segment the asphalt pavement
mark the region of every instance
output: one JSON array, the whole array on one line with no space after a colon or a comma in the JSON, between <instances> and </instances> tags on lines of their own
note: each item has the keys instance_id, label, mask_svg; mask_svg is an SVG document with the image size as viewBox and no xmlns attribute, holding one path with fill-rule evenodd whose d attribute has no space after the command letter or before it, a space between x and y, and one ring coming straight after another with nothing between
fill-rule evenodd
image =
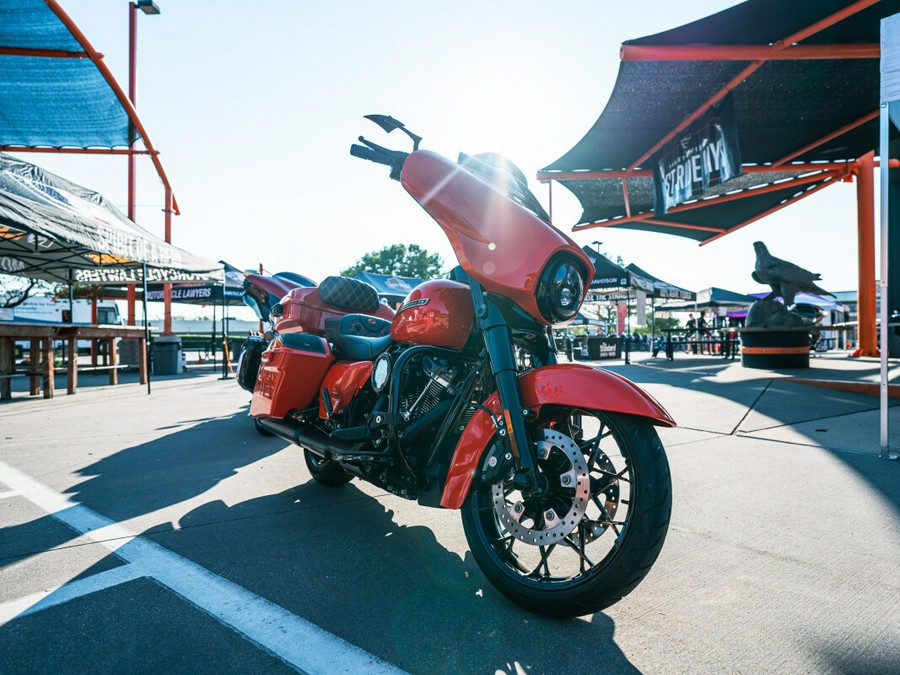
<instances>
[{"instance_id":1,"label":"asphalt pavement","mask_svg":"<svg viewBox=\"0 0 900 675\"><path fill-rule=\"evenodd\" d=\"M487 583L468 552L458 513L420 507L358 481L333 490L311 481L299 449L257 434L247 416L249 394L205 368L153 381L151 394L134 382L112 387L82 379L78 394L45 400L20 392L0 409L0 673L259 672L568 673L900 673L900 462L879 458L879 399L864 394L799 384L795 373L751 370L717 357L677 357L671 362L639 354L606 366L643 385L678 420L679 428L659 430L671 463L674 486L673 518L662 554L641 586L603 613L572 620L551 620L517 609ZM872 382L877 360L815 358L804 378ZM890 408L890 439L900 443L900 407ZM892 362L891 379L897 382L900 365Z\"/></svg>"}]
</instances>

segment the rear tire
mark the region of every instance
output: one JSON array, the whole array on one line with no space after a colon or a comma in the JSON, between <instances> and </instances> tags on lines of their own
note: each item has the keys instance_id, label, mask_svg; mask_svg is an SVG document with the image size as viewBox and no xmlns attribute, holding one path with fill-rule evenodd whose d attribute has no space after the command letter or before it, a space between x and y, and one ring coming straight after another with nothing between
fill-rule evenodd
<instances>
[{"instance_id":1,"label":"rear tire","mask_svg":"<svg viewBox=\"0 0 900 675\"><path fill-rule=\"evenodd\" d=\"M538 466L548 488L540 497L526 495L501 479L492 485L477 480L485 467L480 467L461 513L464 531L476 562L490 582L512 601L536 613L560 617L572 617L597 612L617 602L639 584L659 555L668 529L672 500L670 472L664 450L652 424L644 418L575 409L561 409L529 429L538 450ZM485 451L482 463L490 456Z\"/></svg>"},{"instance_id":2,"label":"rear tire","mask_svg":"<svg viewBox=\"0 0 900 675\"><path fill-rule=\"evenodd\" d=\"M308 450L304 449L304 458L307 466L314 480L324 485L331 487L339 487L345 484L351 480L353 476L345 470L335 461L322 458Z\"/></svg>"},{"instance_id":3,"label":"rear tire","mask_svg":"<svg viewBox=\"0 0 900 675\"><path fill-rule=\"evenodd\" d=\"M253 418L254 427L259 434L265 436L270 437L275 435L260 423L259 419Z\"/></svg>"}]
</instances>

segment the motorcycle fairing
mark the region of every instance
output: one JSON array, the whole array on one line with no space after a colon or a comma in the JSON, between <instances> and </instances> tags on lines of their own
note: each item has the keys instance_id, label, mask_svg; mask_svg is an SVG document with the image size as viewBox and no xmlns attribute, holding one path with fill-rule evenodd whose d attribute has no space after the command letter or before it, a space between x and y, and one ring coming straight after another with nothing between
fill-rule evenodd
<instances>
[{"instance_id":1,"label":"motorcycle fairing","mask_svg":"<svg viewBox=\"0 0 900 675\"><path fill-rule=\"evenodd\" d=\"M405 189L439 224L448 238L463 269L487 290L503 295L512 300L535 318L542 318L535 295L541 274L550 259L563 251L582 265L586 281L593 276L593 267L589 259L574 241L476 175L434 152L422 150L409 155L403 165L401 181ZM589 289L586 282L582 299Z\"/></svg>"},{"instance_id":2,"label":"motorcycle fairing","mask_svg":"<svg viewBox=\"0 0 900 675\"><path fill-rule=\"evenodd\" d=\"M536 413L545 405L558 405L577 408L594 409L649 418L658 426L675 427L675 422L663 407L631 381L612 372L578 364L557 364L528 371L518 376L518 387L523 406ZM461 508L468 494L481 456L496 432L493 420L484 410L479 410L468 423L457 444L449 469L440 503L444 508L455 509ZM483 404L495 417L502 414L498 394L494 391Z\"/></svg>"},{"instance_id":3,"label":"motorcycle fairing","mask_svg":"<svg viewBox=\"0 0 900 675\"><path fill-rule=\"evenodd\" d=\"M321 389L327 389L331 407L330 411L326 410L323 397L319 396L319 417L326 420L330 414L337 414L345 408L370 377L373 365L372 361L359 361L357 362L338 362L333 365L325 377Z\"/></svg>"}]
</instances>

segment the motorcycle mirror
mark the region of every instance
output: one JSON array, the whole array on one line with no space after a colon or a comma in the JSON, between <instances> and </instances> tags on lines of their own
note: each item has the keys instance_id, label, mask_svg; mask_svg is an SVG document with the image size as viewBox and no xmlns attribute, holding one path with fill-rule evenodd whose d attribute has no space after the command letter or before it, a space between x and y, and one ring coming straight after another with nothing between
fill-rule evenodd
<instances>
[{"instance_id":1,"label":"motorcycle mirror","mask_svg":"<svg viewBox=\"0 0 900 675\"><path fill-rule=\"evenodd\" d=\"M389 133L395 129L399 129L413 140L413 151L418 150L419 144L422 138L414 134L407 129L403 123L388 115L371 114L363 116L375 123L386 132Z\"/></svg>"}]
</instances>

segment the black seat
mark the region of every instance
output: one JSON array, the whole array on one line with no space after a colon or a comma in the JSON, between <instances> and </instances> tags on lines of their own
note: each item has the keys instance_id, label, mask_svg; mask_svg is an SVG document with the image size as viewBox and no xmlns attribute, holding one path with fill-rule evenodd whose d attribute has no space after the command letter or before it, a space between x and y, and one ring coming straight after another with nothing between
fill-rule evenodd
<instances>
[{"instance_id":1,"label":"black seat","mask_svg":"<svg viewBox=\"0 0 900 675\"><path fill-rule=\"evenodd\" d=\"M333 346L334 350L340 358L354 361L367 360L373 360L388 348L392 341L389 334L391 322L380 318L361 314L349 314L339 318L330 318L325 320L326 338Z\"/></svg>"}]
</instances>

